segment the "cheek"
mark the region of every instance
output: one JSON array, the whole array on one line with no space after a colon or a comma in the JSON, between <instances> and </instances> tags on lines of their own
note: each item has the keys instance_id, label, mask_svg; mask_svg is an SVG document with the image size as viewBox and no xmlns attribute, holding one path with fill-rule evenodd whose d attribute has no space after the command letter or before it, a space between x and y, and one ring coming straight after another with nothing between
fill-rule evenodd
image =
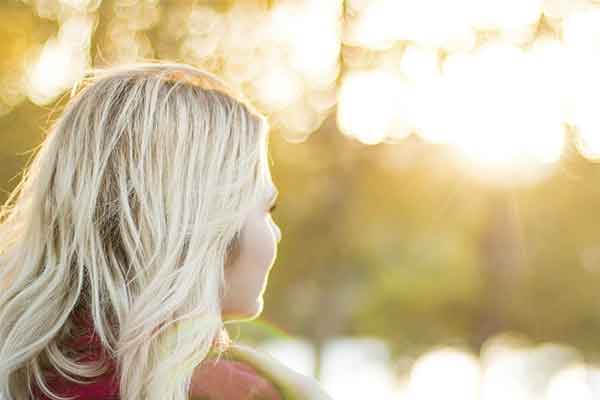
<instances>
[{"instance_id":1,"label":"cheek","mask_svg":"<svg viewBox=\"0 0 600 400\"><path fill-rule=\"evenodd\" d=\"M265 278L266 274L273 262L276 252L274 236L270 223L264 215L260 215L250 219L240 234L235 261L230 267L226 269L226 279L234 286L236 291L242 290L252 290L255 285L260 285Z\"/></svg>"},{"instance_id":2,"label":"cheek","mask_svg":"<svg viewBox=\"0 0 600 400\"><path fill-rule=\"evenodd\" d=\"M251 264L256 270L264 270L270 266L273 260L275 249L272 229L269 225L267 218L263 218L256 222L247 232L245 239L241 244L246 247L241 251L247 255L247 263Z\"/></svg>"},{"instance_id":3,"label":"cheek","mask_svg":"<svg viewBox=\"0 0 600 400\"><path fill-rule=\"evenodd\" d=\"M232 265L226 269L225 276L227 289L224 308L224 312L237 314L250 315L256 312L255 307L260 293L264 290L269 269L273 262L276 252L274 236L272 229L268 220L263 216L255 219L245 227L240 236L238 257Z\"/></svg>"}]
</instances>

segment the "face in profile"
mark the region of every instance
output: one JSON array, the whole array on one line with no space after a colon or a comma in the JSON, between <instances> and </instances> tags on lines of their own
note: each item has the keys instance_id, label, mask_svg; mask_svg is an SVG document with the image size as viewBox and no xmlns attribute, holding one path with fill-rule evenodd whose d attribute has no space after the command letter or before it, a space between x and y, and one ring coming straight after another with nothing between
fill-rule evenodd
<instances>
[{"instance_id":1,"label":"face in profile","mask_svg":"<svg viewBox=\"0 0 600 400\"><path fill-rule=\"evenodd\" d=\"M268 275L276 257L277 251L277 245L281 238L280 230L272 218L271 213L274 207L277 194L277 189L272 184L258 203L252 208L240 233L239 239L225 268L225 294L222 306L222 315L224 320L252 319L261 313L263 306L263 293L266 288Z\"/></svg>"}]
</instances>

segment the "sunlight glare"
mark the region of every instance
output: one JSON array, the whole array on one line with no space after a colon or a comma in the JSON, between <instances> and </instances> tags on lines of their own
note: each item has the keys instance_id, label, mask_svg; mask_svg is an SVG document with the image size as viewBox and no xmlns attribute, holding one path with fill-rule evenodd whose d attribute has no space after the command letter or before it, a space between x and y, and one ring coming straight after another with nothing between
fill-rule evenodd
<instances>
[{"instance_id":1,"label":"sunlight glare","mask_svg":"<svg viewBox=\"0 0 600 400\"><path fill-rule=\"evenodd\" d=\"M95 11L99 6L102 0L59 0L62 4L75 9L80 12L90 12Z\"/></svg>"},{"instance_id":2,"label":"sunlight glare","mask_svg":"<svg viewBox=\"0 0 600 400\"><path fill-rule=\"evenodd\" d=\"M277 4L270 15L273 35L288 41L290 48L289 59L290 65L305 78L308 84L320 88L327 85L337 76L338 58L340 47L341 26L338 22L341 15L341 1L335 1L323 2L308 1L300 3L281 2ZM309 25L311 29L306 29Z\"/></svg>"},{"instance_id":3,"label":"sunlight glare","mask_svg":"<svg viewBox=\"0 0 600 400\"><path fill-rule=\"evenodd\" d=\"M399 104L398 95L402 91L398 78L390 73L382 71L363 71L348 74L343 81L338 96L338 125L343 133L355 137L360 141L366 144L375 144L380 142L385 138Z\"/></svg>"},{"instance_id":4,"label":"sunlight glare","mask_svg":"<svg viewBox=\"0 0 600 400\"><path fill-rule=\"evenodd\" d=\"M27 67L26 80L27 93L31 101L39 105L48 104L82 77L90 63L89 52L91 37L94 27L94 18L89 16L76 16L64 21L57 36L49 38L42 48L37 59L32 61Z\"/></svg>"},{"instance_id":5,"label":"sunlight glare","mask_svg":"<svg viewBox=\"0 0 600 400\"><path fill-rule=\"evenodd\" d=\"M569 15L563 22L562 36L564 42L567 47L580 49L586 52L590 50L600 48L600 8L579 10Z\"/></svg>"},{"instance_id":6,"label":"sunlight glare","mask_svg":"<svg viewBox=\"0 0 600 400\"><path fill-rule=\"evenodd\" d=\"M400 70L406 77L415 82L423 80L430 79L439 74L439 62L437 50L431 48L419 47L414 45L410 45L405 49L400 66Z\"/></svg>"},{"instance_id":7,"label":"sunlight glare","mask_svg":"<svg viewBox=\"0 0 600 400\"><path fill-rule=\"evenodd\" d=\"M393 33L390 27L391 23L390 18L396 18L399 14L390 11L388 5L389 1L371 1L360 12L355 20L349 21L344 28L343 39L345 43L354 46L359 46L379 50L389 49L395 40Z\"/></svg>"},{"instance_id":8,"label":"sunlight glare","mask_svg":"<svg viewBox=\"0 0 600 400\"><path fill-rule=\"evenodd\" d=\"M448 57L443 69L444 73L447 107L451 110L445 114L454 117L445 124L453 134L452 141L466 157L480 164L502 168L526 166L531 164L553 162L559 158L562 150L564 133L561 114L556 112L558 107L549 97L539 90L538 80L524 51L517 47L506 44L497 43L487 45L471 56L458 55Z\"/></svg>"},{"instance_id":9,"label":"sunlight glare","mask_svg":"<svg viewBox=\"0 0 600 400\"><path fill-rule=\"evenodd\" d=\"M468 51L475 45L475 33L472 27L472 17L471 12L473 0L459 0L450 2L443 0L426 0L416 1L406 0L400 1L388 0L384 2L388 7L385 11L386 19L381 22L389 25L394 37L398 39L416 43L427 46L444 48L449 51Z\"/></svg>"},{"instance_id":10,"label":"sunlight glare","mask_svg":"<svg viewBox=\"0 0 600 400\"><path fill-rule=\"evenodd\" d=\"M476 28L483 30L498 30L504 33L514 32L535 24L541 16L542 10L543 0L479 0L474 2L476 17Z\"/></svg>"},{"instance_id":11,"label":"sunlight glare","mask_svg":"<svg viewBox=\"0 0 600 400\"><path fill-rule=\"evenodd\" d=\"M589 2L586 0L544 0L543 5L543 12L545 16L552 18L561 19L565 18L577 9L584 7L589 7Z\"/></svg>"},{"instance_id":12,"label":"sunlight glare","mask_svg":"<svg viewBox=\"0 0 600 400\"><path fill-rule=\"evenodd\" d=\"M597 110L597 105L600 100L600 77L598 73L600 66L600 8L591 10L580 10L573 13L566 18L563 23L563 41L566 47L566 55L569 60L569 92L567 92L569 109L568 122L574 125L578 133L577 140L577 145L582 155L591 160L598 160L600 156L600 121Z\"/></svg>"},{"instance_id":13,"label":"sunlight glare","mask_svg":"<svg viewBox=\"0 0 600 400\"><path fill-rule=\"evenodd\" d=\"M399 391L400 384L390 367L389 352L386 343L378 339L364 338L357 339L349 338L347 339L335 339L330 341L325 345L322 358L321 381L325 390L335 399L356 400L371 399L395 399Z\"/></svg>"},{"instance_id":14,"label":"sunlight glare","mask_svg":"<svg viewBox=\"0 0 600 400\"><path fill-rule=\"evenodd\" d=\"M592 392L589 382L589 377L588 370L585 365L576 364L564 369L554 376L547 389L547 400L569 400L573 399L582 400L591 400L594 398Z\"/></svg>"},{"instance_id":15,"label":"sunlight glare","mask_svg":"<svg viewBox=\"0 0 600 400\"><path fill-rule=\"evenodd\" d=\"M280 110L296 101L303 94L303 84L300 78L291 70L281 65L277 66L273 66L259 77L255 83L258 91L261 93L261 102L267 106L271 110Z\"/></svg>"},{"instance_id":16,"label":"sunlight glare","mask_svg":"<svg viewBox=\"0 0 600 400\"><path fill-rule=\"evenodd\" d=\"M488 400L504 400L508 398L512 400L531 400L533 394L527 383L530 373L527 369L526 357L525 353L519 351L507 349L501 353L497 352L492 359L487 361L484 369L484 373L482 383L482 397Z\"/></svg>"},{"instance_id":17,"label":"sunlight glare","mask_svg":"<svg viewBox=\"0 0 600 400\"><path fill-rule=\"evenodd\" d=\"M577 128L576 144L578 149L583 156L592 161L600 161L600 120L596 115L585 120L578 121Z\"/></svg>"},{"instance_id":18,"label":"sunlight glare","mask_svg":"<svg viewBox=\"0 0 600 400\"><path fill-rule=\"evenodd\" d=\"M281 339L272 339L265 341L260 344L259 349L266 351L278 360L297 372L310 376L314 376L315 372L315 353L314 349L309 342L299 339L294 339L285 338Z\"/></svg>"},{"instance_id":19,"label":"sunlight glare","mask_svg":"<svg viewBox=\"0 0 600 400\"><path fill-rule=\"evenodd\" d=\"M480 373L480 366L477 358L470 354L450 348L431 351L417 360L412 370L409 386L410 400L435 400L445 398L467 400L478 400Z\"/></svg>"},{"instance_id":20,"label":"sunlight glare","mask_svg":"<svg viewBox=\"0 0 600 400\"><path fill-rule=\"evenodd\" d=\"M288 107L277 114L272 120L277 121L286 129L281 133L289 142L298 143L305 141L311 133L315 131L322 122L322 114L319 114L314 108L310 107L303 101L298 101L292 106Z\"/></svg>"}]
</instances>

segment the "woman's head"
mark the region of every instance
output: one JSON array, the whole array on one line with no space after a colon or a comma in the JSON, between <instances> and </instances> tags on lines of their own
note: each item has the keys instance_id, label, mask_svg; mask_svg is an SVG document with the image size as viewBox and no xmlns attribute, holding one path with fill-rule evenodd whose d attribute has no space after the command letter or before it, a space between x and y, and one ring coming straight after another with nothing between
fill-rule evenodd
<instances>
[{"instance_id":1,"label":"woman's head","mask_svg":"<svg viewBox=\"0 0 600 400\"><path fill-rule=\"evenodd\" d=\"M269 269L274 259L279 232L268 213L275 188L269 170L267 151L268 125L265 118L214 76L186 65L170 63L145 63L94 71L78 88L45 139L27 171L0 214L0 288L0 350L0 393L25 399L28 380L42 386L42 369L49 366L68 376L96 376L103 367L102 363L85 368L75 364L61 346L73 331L72 314L89 311L102 344L119 361L122 399L184 399L193 369L205 358L222 329L224 318L252 317L261 311L256 307Z\"/></svg>"}]
</instances>

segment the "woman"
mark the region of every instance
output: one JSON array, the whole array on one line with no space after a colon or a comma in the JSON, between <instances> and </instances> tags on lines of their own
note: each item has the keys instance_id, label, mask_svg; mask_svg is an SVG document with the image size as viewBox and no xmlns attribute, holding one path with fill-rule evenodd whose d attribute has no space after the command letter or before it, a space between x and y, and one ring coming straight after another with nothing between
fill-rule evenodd
<instances>
[{"instance_id":1,"label":"woman","mask_svg":"<svg viewBox=\"0 0 600 400\"><path fill-rule=\"evenodd\" d=\"M265 354L231 342L224 327L225 321L251 319L262 311L262 297L281 233L270 216L276 194L267 159L267 120L217 78L187 65L153 62L93 71L72 93L72 97L0 213L0 399L11 400L77 395L84 399L162 400L205 399L327 399L315 380L292 371Z\"/></svg>"}]
</instances>

